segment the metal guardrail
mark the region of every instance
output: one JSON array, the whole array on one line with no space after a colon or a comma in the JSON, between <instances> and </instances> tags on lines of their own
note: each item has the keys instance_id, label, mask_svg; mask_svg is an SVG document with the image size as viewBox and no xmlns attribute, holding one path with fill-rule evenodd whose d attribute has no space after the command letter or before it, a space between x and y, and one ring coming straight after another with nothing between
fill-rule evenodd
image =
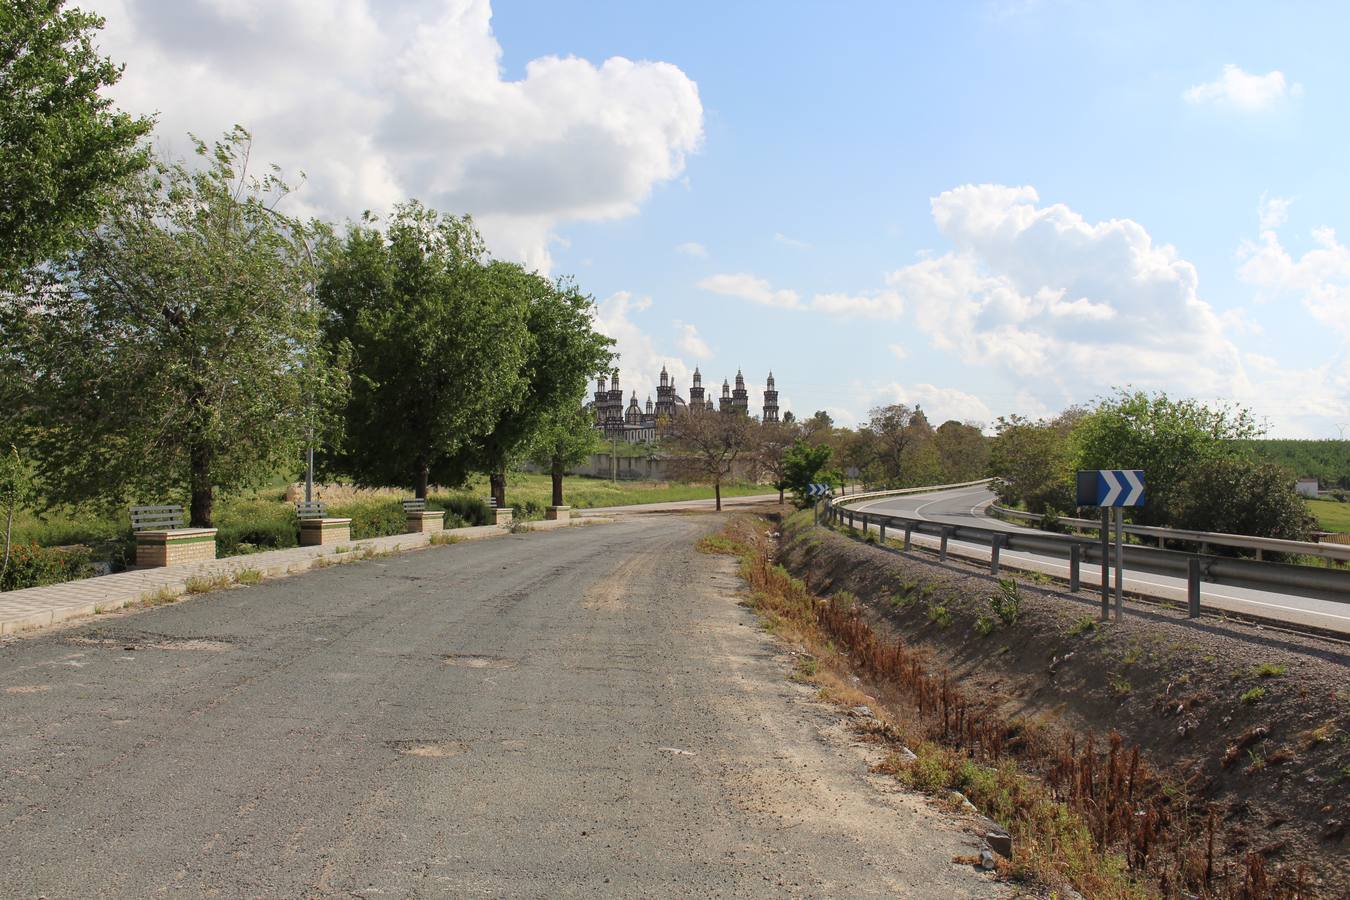
<instances>
[{"instance_id":1,"label":"metal guardrail","mask_svg":"<svg viewBox=\"0 0 1350 900\"><path fill-rule=\"evenodd\" d=\"M1164 540L1186 541L1204 546L1221 546L1256 550L1258 562L1266 551L1297 555L1305 555L1340 561L1350 561L1350 546L1333 543L1310 542L1221 533L1195 531L1151 526L1124 525L1124 533L1158 539L1160 548ZM1029 522L1040 522L1041 515L994 505L990 507L998 516ZM1097 520L1061 517L1056 521L1071 527L1099 532L1101 525Z\"/></svg>"},{"instance_id":2,"label":"metal guardrail","mask_svg":"<svg viewBox=\"0 0 1350 900\"><path fill-rule=\"evenodd\" d=\"M1350 574L1332 569L1202 555L1129 544L1123 548L1125 567L1138 571L1182 577L1188 579L1191 616L1199 616L1199 586L1202 582L1350 603ZM860 512L832 499L826 502L825 511L828 522L846 521L852 527L878 525L884 541L886 528L904 532L904 549L910 549L912 534L917 533L939 537L939 557L945 560L950 539L991 547L991 572L998 574L1001 550L1022 551L1069 561L1071 591L1079 590L1081 566L1085 563L1102 563L1102 547L1097 540L1045 532L1014 532L944 523L903 515ZM843 498L848 503L901 493L881 491ZM924 492L982 483L925 488Z\"/></svg>"}]
</instances>

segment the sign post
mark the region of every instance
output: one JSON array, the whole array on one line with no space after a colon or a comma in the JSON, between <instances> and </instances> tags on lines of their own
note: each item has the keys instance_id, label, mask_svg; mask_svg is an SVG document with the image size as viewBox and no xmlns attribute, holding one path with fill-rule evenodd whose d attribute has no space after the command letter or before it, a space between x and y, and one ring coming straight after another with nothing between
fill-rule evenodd
<instances>
[{"instance_id":1,"label":"sign post","mask_svg":"<svg viewBox=\"0 0 1350 900\"><path fill-rule=\"evenodd\" d=\"M1101 538L1102 542L1102 621L1108 621L1110 611L1110 526L1113 509L1115 524L1115 604L1117 622L1123 618L1123 508L1145 505L1144 491L1144 473L1140 470L1082 470L1077 473L1077 502L1079 506L1096 506L1101 508L1102 518Z\"/></svg>"},{"instance_id":2,"label":"sign post","mask_svg":"<svg viewBox=\"0 0 1350 900\"><path fill-rule=\"evenodd\" d=\"M808 487L807 494L813 501L813 524L819 525L819 505L821 497L828 495L830 488L827 484L812 483Z\"/></svg>"}]
</instances>

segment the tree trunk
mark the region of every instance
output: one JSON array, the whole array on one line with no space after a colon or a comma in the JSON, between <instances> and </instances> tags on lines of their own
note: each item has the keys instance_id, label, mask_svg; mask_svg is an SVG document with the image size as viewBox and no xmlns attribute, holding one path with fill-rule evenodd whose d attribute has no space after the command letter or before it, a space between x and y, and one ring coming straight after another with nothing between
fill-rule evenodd
<instances>
[{"instance_id":1,"label":"tree trunk","mask_svg":"<svg viewBox=\"0 0 1350 900\"><path fill-rule=\"evenodd\" d=\"M490 474L490 491L498 509L506 509L505 490L505 473L504 468Z\"/></svg>"},{"instance_id":2,"label":"tree trunk","mask_svg":"<svg viewBox=\"0 0 1350 900\"><path fill-rule=\"evenodd\" d=\"M720 488L720 478L714 480L715 498L716 503L715 507L717 511L721 511L722 507Z\"/></svg>"},{"instance_id":3,"label":"tree trunk","mask_svg":"<svg viewBox=\"0 0 1350 900\"><path fill-rule=\"evenodd\" d=\"M780 486L779 489L779 502L780 507L784 502L784 488Z\"/></svg>"},{"instance_id":4,"label":"tree trunk","mask_svg":"<svg viewBox=\"0 0 1350 900\"><path fill-rule=\"evenodd\" d=\"M425 463L419 462L416 469L415 486L414 493L416 499L426 499L428 494L429 476L429 466Z\"/></svg>"},{"instance_id":5,"label":"tree trunk","mask_svg":"<svg viewBox=\"0 0 1350 900\"><path fill-rule=\"evenodd\" d=\"M562 458L558 456L554 456L551 461L552 491L552 506L560 506L564 505L563 494L563 486L564 468Z\"/></svg>"},{"instance_id":6,"label":"tree trunk","mask_svg":"<svg viewBox=\"0 0 1350 900\"><path fill-rule=\"evenodd\" d=\"M12 502L8 507L3 564L0 564L0 579L2 579L7 569L10 557L12 529L14 514L14 508L16 504Z\"/></svg>"},{"instance_id":7,"label":"tree trunk","mask_svg":"<svg viewBox=\"0 0 1350 900\"><path fill-rule=\"evenodd\" d=\"M212 528L213 504L213 488L210 476L212 455L209 449L201 446L194 446L190 452L190 514L189 523L190 527L205 528Z\"/></svg>"}]
</instances>

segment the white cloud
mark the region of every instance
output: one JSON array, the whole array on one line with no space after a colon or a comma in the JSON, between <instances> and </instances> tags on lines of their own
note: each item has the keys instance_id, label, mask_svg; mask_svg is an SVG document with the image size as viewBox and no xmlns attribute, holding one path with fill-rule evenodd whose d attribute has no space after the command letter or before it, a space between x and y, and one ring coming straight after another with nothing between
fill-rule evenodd
<instances>
[{"instance_id":1,"label":"white cloud","mask_svg":"<svg viewBox=\"0 0 1350 900\"><path fill-rule=\"evenodd\" d=\"M128 65L114 96L129 111L160 113L159 137L177 153L186 151L188 130L208 140L238 122L255 134L254 158L308 174L301 196L306 212L348 219L413 196L447 212L473 214L495 254L547 269L558 228L570 222L607 220L634 214L659 183L677 180L702 138L703 112L696 84L672 64L612 57L598 64L574 57L545 56L528 62L521 80L505 80L488 0L413 0L395 5L373 0L89 0L85 5L107 17L101 48Z\"/></svg>"},{"instance_id":2,"label":"white cloud","mask_svg":"<svg viewBox=\"0 0 1350 900\"><path fill-rule=\"evenodd\" d=\"M700 258L706 258L708 254L707 248L703 244L696 242L685 242L680 244L676 245L675 249L677 253L688 256Z\"/></svg>"},{"instance_id":3,"label":"white cloud","mask_svg":"<svg viewBox=\"0 0 1350 900\"><path fill-rule=\"evenodd\" d=\"M774 241L783 245L800 250L808 250L813 248L810 243L776 232L773 237Z\"/></svg>"},{"instance_id":4,"label":"white cloud","mask_svg":"<svg viewBox=\"0 0 1350 900\"><path fill-rule=\"evenodd\" d=\"M1024 410L1029 398L1053 410L1126 384L1204 399L1231 399L1279 412L1281 432L1310 429L1307 417L1324 415L1338 403L1345 408L1350 380L1333 365L1294 372L1251 365L1229 336L1231 315L1221 316L1199 296L1197 270L1172 247L1155 243L1143 226L1127 218L1091 223L1063 204L1042 205L1034 188L969 184L942 194L931 201L935 222L956 249L893 271L886 279L912 309L915 322L936 346L973 365L992 365L1006 372ZM1316 233L1321 247L1294 262L1269 230L1260 246L1248 245L1242 277L1275 290L1299 289L1310 312L1343 329L1350 320L1350 253L1326 230Z\"/></svg>"},{"instance_id":5,"label":"white cloud","mask_svg":"<svg viewBox=\"0 0 1350 900\"><path fill-rule=\"evenodd\" d=\"M1185 91L1182 95L1185 100L1193 105L1212 104L1233 108L1245 112L1258 112L1272 108L1289 97L1302 96L1303 89L1300 83L1289 84L1281 71L1274 70L1264 75L1249 74L1236 65L1229 64L1224 66L1221 75L1214 81L1195 85Z\"/></svg>"},{"instance_id":6,"label":"white cloud","mask_svg":"<svg viewBox=\"0 0 1350 900\"><path fill-rule=\"evenodd\" d=\"M674 324L678 336L677 345L684 352L697 359L707 359L712 355L709 347L699 333L695 325L682 323L677 320Z\"/></svg>"},{"instance_id":7,"label":"white cloud","mask_svg":"<svg viewBox=\"0 0 1350 900\"><path fill-rule=\"evenodd\" d=\"M1262 231L1276 229L1282 226L1287 222L1289 209L1293 202L1293 198L1269 196L1263 192L1259 205L1259 215L1260 227Z\"/></svg>"},{"instance_id":8,"label":"white cloud","mask_svg":"<svg viewBox=\"0 0 1350 900\"><path fill-rule=\"evenodd\" d=\"M1314 318L1350 339L1350 248L1340 242L1332 228L1317 228L1311 233L1315 247L1296 259L1283 245L1274 228L1263 228L1259 243L1245 241L1239 250L1239 256L1243 261L1238 273L1243 280L1260 288L1265 302L1295 296Z\"/></svg>"},{"instance_id":9,"label":"white cloud","mask_svg":"<svg viewBox=\"0 0 1350 900\"><path fill-rule=\"evenodd\" d=\"M898 292L891 290L881 290L856 294L836 293L817 293L812 300L812 309L836 315L883 319L897 318L902 314L904 307L903 300Z\"/></svg>"},{"instance_id":10,"label":"white cloud","mask_svg":"<svg viewBox=\"0 0 1350 900\"><path fill-rule=\"evenodd\" d=\"M748 273L716 274L703 279L697 283L697 287L714 293L741 298L763 305L785 308L796 308L800 306L800 298L796 291L784 289L775 290L768 281Z\"/></svg>"},{"instance_id":11,"label":"white cloud","mask_svg":"<svg viewBox=\"0 0 1350 900\"><path fill-rule=\"evenodd\" d=\"M893 343L893 344L888 345L888 349L895 358L902 361L907 359L909 355L909 351L902 345Z\"/></svg>"}]
</instances>

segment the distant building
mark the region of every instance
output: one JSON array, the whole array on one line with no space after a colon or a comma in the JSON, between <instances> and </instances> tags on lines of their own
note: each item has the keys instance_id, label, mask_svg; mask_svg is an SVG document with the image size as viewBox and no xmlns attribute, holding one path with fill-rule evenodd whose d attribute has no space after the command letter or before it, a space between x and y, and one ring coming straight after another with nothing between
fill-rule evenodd
<instances>
[{"instance_id":1,"label":"distant building","mask_svg":"<svg viewBox=\"0 0 1350 900\"><path fill-rule=\"evenodd\" d=\"M716 408L727 414L749 415L749 397L742 372L737 372L734 391L729 381L724 380L720 401L717 407L702 385L702 375L697 367L693 373L688 402L680 397L664 365L659 376L656 401L648 397L644 408L633 391L626 408L618 369L598 377L591 407L596 428L609 440L621 440L628 443L650 443L656 440L662 427L680 415L713 412ZM764 394L763 421L779 422L778 394L771 371Z\"/></svg>"},{"instance_id":2,"label":"distant building","mask_svg":"<svg viewBox=\"0 0 1350 900\"><path fill-rule=\"evenodd\" d=\"M1300 478L1296 484L1296 489L1299 494L1306 497L1315 498L1319 497L1319 489L1320 485L1318 479L1314 478Z\"/></svg>"}]
</instances>

